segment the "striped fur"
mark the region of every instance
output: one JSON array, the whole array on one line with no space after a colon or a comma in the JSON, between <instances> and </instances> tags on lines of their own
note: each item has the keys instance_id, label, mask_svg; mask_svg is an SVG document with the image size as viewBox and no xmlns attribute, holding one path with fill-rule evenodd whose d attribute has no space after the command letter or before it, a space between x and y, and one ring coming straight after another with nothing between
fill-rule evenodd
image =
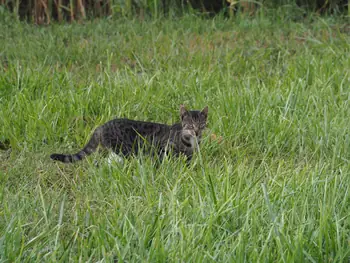
<instances>
[{"instance_id":1,"label":"striped fur","mask_svg":"<svg viewBox=\"0 0 350 263\"><path fill-rule=\"evenodd\" d=\"M159 123L147 122L125 119L114 119L97 128L89 141L82 150L74 154L59 154L55 153L50 156L51 159L65 163L71 163L82 160L87 156L96 151L99 146L106 149L110 149L117 153L125 156L129 156L133 154L137 154L141 150L152 155L158 155L161 160L163 155L169 151L173 151L175 155L184 154L190 161L196 146L194 142L200 143L201 135L206 126L208 111L208 106L201 111L187 111L182 104L180 108L181 123L177 123L173 125L168 125Z\"/></svg>"},{"instance_id":2,"label":"striped fur","mask_svg":"<svg viewBox=\"0 0 350 263\"><path fill-rule=\"evenodd\" d=\"M97 128L93 134L91 138L84 148L82 150L75 154L51 154L50 157L51 159L65 163L71 163L82 160L83 159L87 156L96 151L100 143L101 135L101 128Z\"/></svg>"}]
</instances>

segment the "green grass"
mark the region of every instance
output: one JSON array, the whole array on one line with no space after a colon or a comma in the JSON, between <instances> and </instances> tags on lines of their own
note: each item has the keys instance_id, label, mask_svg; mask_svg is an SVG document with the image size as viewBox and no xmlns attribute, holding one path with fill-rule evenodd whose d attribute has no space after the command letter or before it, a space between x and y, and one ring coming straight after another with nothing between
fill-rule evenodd
<instances>
[{"instance_id":1,"label":"green grass","mask_svg":"<svg viewBox=\"0 0 350 263\"><path fill-rule=\"evenodd\" d=\"M219 18L204 20L190 15L179 19L146 21L104 20L79 24L38 27L9 21L0 24L0 142L8 141L11 150L0 150L0 262L64 261L151 262L350 262L350 124L350 38L346 30L346 22L340 19L311 17L302 22L263 17L247 19L225 20ZM117 116L170 123L179 121L178 108L182 103L196 109L209 105L209 125L201 150L201 156L196 155L190 167L185 167L182 160L168 160L156 171L147 156L128 160L122 165L95 167L92 162L98 155L73 165L56 164L48 156L54 152L75 152L87 141L93 128ZM211 133L224 137L222 143L209 140Z\"/></svg>"}]
</instances>

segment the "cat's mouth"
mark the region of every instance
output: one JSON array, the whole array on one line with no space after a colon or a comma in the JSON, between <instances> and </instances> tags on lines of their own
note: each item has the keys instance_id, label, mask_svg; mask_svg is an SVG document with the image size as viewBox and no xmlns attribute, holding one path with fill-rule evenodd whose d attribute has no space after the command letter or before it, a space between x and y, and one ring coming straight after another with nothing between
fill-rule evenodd
<instances>
[{"instance_id":1,"label":"cat's mouth","mask_svg":"<svg viewBox=\"0 0 350 263\"><path fill-rule=\"evenodd\" d=\"M196 137L197 136L195 131L193 130L184 130L182 135L187 138L194 137Z\"/></svg>"},{"instance_id":2,"label":"cat's mouth","mask_svg":"<svg viewBox=\"0 0 350 263\"><path fill-rule=\"evenodd\" d=\"M195 131L186 130L188 131L184 131L182 135L182 140L183 142L186 146L191 148L194 149L197 147L197 143L198 137Z\"/></svg>"}]
</instances>

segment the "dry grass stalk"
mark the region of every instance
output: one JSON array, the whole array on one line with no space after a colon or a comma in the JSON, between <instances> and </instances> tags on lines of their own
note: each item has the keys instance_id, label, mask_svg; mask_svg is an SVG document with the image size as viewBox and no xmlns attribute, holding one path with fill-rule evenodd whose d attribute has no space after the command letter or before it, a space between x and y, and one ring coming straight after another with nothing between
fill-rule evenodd
<instances>
[{"instance_id":1,"label":"dry grass stalk","mask_svg":"<svg viewBox=\"0 0 350 263\"><path fill-rule=\"evenodd\" d=\"M80 13L80 16L84 19L86 19L86 14L83 2L81 1L83 0L77 0L78 9Z\"/></svg>"}]
</instances>

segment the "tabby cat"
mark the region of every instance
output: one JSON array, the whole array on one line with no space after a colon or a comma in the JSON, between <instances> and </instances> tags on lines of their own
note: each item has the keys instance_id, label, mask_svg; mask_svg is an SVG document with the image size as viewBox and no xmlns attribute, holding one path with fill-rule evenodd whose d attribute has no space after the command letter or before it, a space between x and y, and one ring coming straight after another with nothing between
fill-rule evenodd
<instances>
[{"instance_id":1,"label":"tabby cat","mask_svg":"<svg viewBox=\"0 0 350 263\"><path fill-rule=\"evenodd\" d=\"M201 111L194 110L189 112L182 104L180 110L181 122L171 125L125 119L115 119L108 122L97 128L94 132L90 140L82 150L75 154L51 154L51 159L66 163L70 163L81 160L95 151L100 144L102 148L112 150L117 154L121 153L125 157L136 154L140 151L153 155L158 156L161 162L165 154L171 151L176 156L182 154L186 156L189 163L195 149L200 142L202 133L206 126L208 113L208 105Z\"/></svg>"}]
</instances>

